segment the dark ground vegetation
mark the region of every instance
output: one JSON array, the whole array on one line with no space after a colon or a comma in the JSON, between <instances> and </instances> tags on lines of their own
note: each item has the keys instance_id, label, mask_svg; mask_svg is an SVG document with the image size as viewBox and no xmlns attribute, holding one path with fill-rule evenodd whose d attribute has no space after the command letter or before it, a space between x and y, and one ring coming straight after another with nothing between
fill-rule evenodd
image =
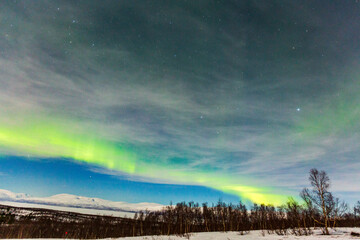
<instances>
[{"instance_id":1,"label":"dark ground vegetation","mask_svg":"<svg viewBox=\"0 0 360 240\"><path fill-rule=\"evenodd\" d=\"M254 204L250 209L240 202L236 205L219 202L210 206L205 203L201 205L193 202L186 203L184 202L168 206L160 211L151 212L147 211L136 213L134 218L125 218L106 216L97 216L51 210L12 207L0 205L0 238L75 238L79 239L153 235L186 235L192 232L237 231L241 234L245 234L251 230L261 230L280 235L294 234L299 236L311 234L313 228L321 228L324 234L329 234L328 228L345 227L360 227L360 200L351 211L346 204L333 196L328 190L330 186L329 178L325 172L312 169L309 178L312 188L303 190L300 195L303 199L303 205L290 197L286 204L276 207L269 205L260 205Z\"/></svg>"},{"instance_id":2,"label":"dark ground vegetation","mask_svg":"<svg viewBox=\"0 0 360 240\"><path fill-rule=\"evenodd\" d=\"M221 202L214 206L200 205L193 203L180 203L175 206L170 206L161 211L155 212L142 212L136 215L134 219L116 217L87 215L74 213L40 209L28 209L5 206L0 206L0 238L79 238L83 239L90 238L102 238L149 235L167 235L171 234L184 235L191 232L228 231L237 231L242 234L246 234L249 230L262 230L281 235L293 234L298 235L310 235L313 227L324 227L321 223L312 216L309 210L300 205L295 200L289 200L288 204L276 208L270 205L253 205L251 209L247 209L243 204L232 205ZM329 226L334 227L360 227L360 217L352 213L346 213L335 221L329 218ZM322 219L319 213L316 219Z\"/></svg>"}]
</instances>

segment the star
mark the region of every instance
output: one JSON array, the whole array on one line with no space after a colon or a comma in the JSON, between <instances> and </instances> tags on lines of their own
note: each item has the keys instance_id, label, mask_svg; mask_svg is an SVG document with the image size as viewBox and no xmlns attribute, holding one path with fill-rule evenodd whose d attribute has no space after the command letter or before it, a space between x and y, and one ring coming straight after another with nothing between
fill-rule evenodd
<instances>
[{"instance_id":1,"label":"star","mask_svg":"<svg viewBox=\"0 0 360 240\"><path fill-rule=\"evenodd\" d=\"M300 112L301 110L302 109L298 107L296 110L296 111Z\"/></svg>"}]
</instances>

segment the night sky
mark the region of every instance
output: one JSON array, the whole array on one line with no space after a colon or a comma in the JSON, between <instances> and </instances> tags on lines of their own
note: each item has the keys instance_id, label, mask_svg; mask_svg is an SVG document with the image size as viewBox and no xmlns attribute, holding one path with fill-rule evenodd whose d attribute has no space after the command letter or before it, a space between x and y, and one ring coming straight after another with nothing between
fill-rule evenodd
<instances>
[{"instance_id":1,"label":"night sky","mask_svg":"<svg viewBox=\"0 0 360 240\"><path fill-rule=\"evenodd\" d=\"M315 167L329 172L334 193L351 204L360 198L360 2L353 0L319 1L174 1L103 1L24 1L0 1L0 188L42 196L63 193L68 193L119 201L168 203L182 201L216 202L220 198L226 201L235 201L281 204L291 195L297 198L299 190L308 185L308 171Z\"/></svg>"}]
</instances>

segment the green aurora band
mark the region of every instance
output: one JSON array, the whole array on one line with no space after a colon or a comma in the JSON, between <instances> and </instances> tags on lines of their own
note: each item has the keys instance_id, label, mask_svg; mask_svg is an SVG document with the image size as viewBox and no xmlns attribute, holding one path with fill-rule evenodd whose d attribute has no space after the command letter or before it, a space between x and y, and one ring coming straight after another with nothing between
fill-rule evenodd
<instances>
[{"instance_id":1,"label":"green aurora band","mask_svg":"<svg viewBox=\"0 0 360 240\"><path fill-rule=\"evenodd\" d=\"M254 186L251 176L239 176L212 169L202 169L187 171L185 164L175 166L161 161L151 161L138 149L133 149L125 144L107 140L100 133L98 129L90 124L86 124L79 120L69 120L70 118L55 117L40 113L30 114L26 112L21 114L9 114L0 120L0 145L12 155L31 156L42 158L65 158L111 170L117 171L134 176L138 176L156 180L153 182L168 182L180 184L188 184L205 186L238 196L243 201L279 205L288 200L289 194L282 190L275 188ZM345 134L353 129L359 128L360 108L353 99L358 99L357 94L359 87L358 83L353 83L338 94L336 100L328 101L326 106L306 106L314 111L310 111L301 118L294 122L294 132L299 136L296 140L297 144L302 145L309 141L316 141L320 137L326 138L333 135Z\"/></svg>"},{"instance_id":2,"label":"green aurora band","mask_svg":"<svg viewBox=\"0 0 360 240\"><path fill-rule=\"evenodd\" d=\"M360 98L359 94L360 88L360 81L353 81L347 80L338 86L339 91L336 93L325 97L319 102L324 104L318 104L314 106L309 105L305 108L312 109L297 123L295 128L300 140L317 140L320 138L328 138L334 136L347 136L351 133L356 132L360 130L360 104L359 106ZM350 74L352 79L360 79L359 74Z\"/></svg>"},{"instance_id":3,"label":"green aurora band","mask_svg":"<svg viewBox=\"0 0 360 240\"><path fill-rule=\"evenodd\" d=\"M241 185L245 182L250 182L248 178L244 178L237 176L232 176L223 172L200 170L191 172L160 163L150 163L145 161L141 153L137 154L128 147L124 147L114 142L101 139L98 134L89 134L91 127L84 127L84 124L74 124L70 125L71 121L50 119L45 117L39 118L27 117L23 117L24 121L15 121L11 124L8 122L2 122L0 129L0 145L14 155L30 156L41 158L64 158L73 160L132 175L161 180L165 182L169 181L180 184L189 184L205 186L238 196L243 201L278 205L284 203L287 199L289 195L281 194L275 194L276 190L268 187L258 187L247 185ZM75 129L69 127L71 126L83 126ZM12 119L19 119L15 115Z\"/></svg>"}]
</instances>

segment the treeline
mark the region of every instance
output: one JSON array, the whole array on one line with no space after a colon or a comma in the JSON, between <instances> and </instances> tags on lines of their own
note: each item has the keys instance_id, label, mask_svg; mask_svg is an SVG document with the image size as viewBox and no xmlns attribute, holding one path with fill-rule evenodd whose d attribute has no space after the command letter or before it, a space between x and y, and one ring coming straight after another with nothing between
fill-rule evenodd
<instances>
[{"instance_id":1,"label":"treeline","mask_svg":"<svg viewBox=\"0 0 360 240\"><path fill-rule=\"evenodd\" d=\"M301 191L300 195L302 199L301 203L291 197L283 206L276 206L260 204L254 204L249 208L241 202L235 205L222 202L210 205L206 203L200 204L192 202L186 203L184 202L168 206L161 210L152 212L148 211L136 213L134 218L126 218L99 216L40 209L25 209L13 207L0 206L0 238L75 238L79 239L98 238L111 238L133 236L156 235L187 235L194 232L235 231L244 234L251 230L262 230L266 232L281 235L310 235L314 228L321 228L324 234L329 234L328 228L345 227L360 227L360 201L350 210L348 205L334 196L329 190L330 182L328 175L323 171L312 169L309 176L311 189L306 188ZM24 214L27 210L29 214Z\"/></svg>"},{"instance_id":2,"label":"treeline","mask_svg":"<svg viewBox=\"0 0 360 240\"><path fill-rule=\"evenodd\" d=\"M265 230L269 233L281 235L293 234L294 235L307 235L311 234L313 228L324 228L322 213L316 213L293 199L289 199L287 203L279 207L275 207L271 205L260 205L254 204L249 210L244 204L240 203L236 205L224 203L220 201L215 205L209 206L205 204L200 205L192 202L186 203L179 203L174 206L169 206L161 211L151 212L141 212L135 216L133 229L134 231L133 236L150 235L182 235L194 232L233 231L237 231L241 234L245 234L251 230ZM339 227L360 227L360 217L353 213L347 212L339 216L334 216L328 219L328 223L332 228Z\"/></svg>"},{"instance_id":3,"label":"treeline","mask_svg":"<svg viewBox=\"0 0 360 240\"><path fill-rule=\"evenodd\" d=\"M130 218L125 218L106 216L98 216L52 210L4 206L0 205L0 239L11 238L62 238L85 239L108 238L113 238L131 236L133 235L133 227L136 221Z\"/></svg>"},{"instance_id":4,"label":"treeline","mask_svg":"<svg viewBox=\"0 0 360 240\"><path fill-rule=\"evenodd\" d=\"M270 233L275 233L281 235L291 234L298 235L310 235L312 228L320 227L324 234L329 234L328 228L343 227L360 227L360 201L351 212L347 204L337 198L329 191L330 185L330 180L326 172L315 169L311 169L309 173L309 180L311 188L305 188L301 191L300 196L303 201L303 205L291 198L286 204L276 207L269 205L260 205L254 204L249 211L244 204L240 203L236 205L224 203L220 201L215 205L209 206L206 203L201 206L196 203L179 203L175 206L169 206L161 211L141 213L135 216L134 236L146 234L156 235L171 234L187 234L191 232L234 231L239 231L242 233L252 230L266 230Z\"/></svg>"},{"instance_id":5,"label":"treeline","mask_svg":"<svg viewBox=\"0 0 360 240\"><path fill-rule=\"evenodd\" d=\"M297 235L310 235L314 226L324 228L319 222L321 215L313 217L309 209L290 198L287 204L277 207L269 205L259 205L255 204L249 209L242 203L235 205L222 202L209 206L205 204L200 205L192 202L188 203L179 203L174 206L169 206L161 211L151 212L141 212L135 215L134 219L102 216L95 216L47 210L32 210L33 213L26 215L15 213L24 211L23 209L11 207L0 206L0 238L71 238L82 239L111 238L133 236L156 235L186 235L193 232L230 231L237 231L241 234L245 234L251 230L263 230L269 233L284 235L290 234ZM352 214L348 212L336 219L330 218L331 227L352 227L360 227L360 218L359 214L360 206L360 201Z\"/></svg>"}]
</instances>

